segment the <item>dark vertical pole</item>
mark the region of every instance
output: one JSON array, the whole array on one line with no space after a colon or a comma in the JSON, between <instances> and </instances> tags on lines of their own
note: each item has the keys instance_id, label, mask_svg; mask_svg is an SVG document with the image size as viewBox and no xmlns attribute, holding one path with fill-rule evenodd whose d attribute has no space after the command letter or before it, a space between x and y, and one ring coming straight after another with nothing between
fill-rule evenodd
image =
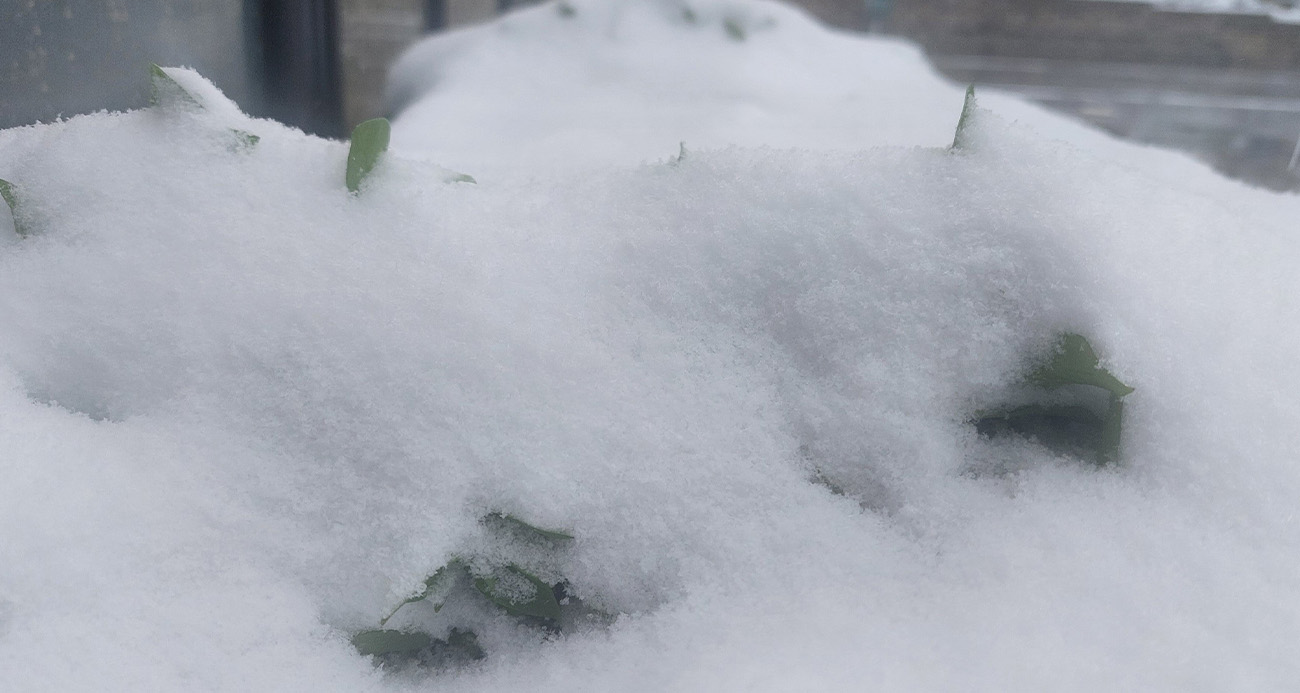
<instances>
[{"instance_id":1,"label":"dark vertical pole","mask_svg":"<svg viewBox=\"0 0 1300 693\"><path fill-rule=\"evenodd\" d=\"M270 117L321 136L338 137L345 135L342 119L340 75L338 52L337 10L334 0L261 0L259 21L261 38L265 108Z\"/></svg>"},{"instance_id":2,"label":"dark vertical pole","mask_svg":"<svg viewBox=\"0 0 1300 693\"><path fill-rule=\"evenodd\" d=\"M439 31L445 29L447 16L446 9L446 0L426 0L424 12L424 26L426 31Z\"/></svg>"}]
</instances>

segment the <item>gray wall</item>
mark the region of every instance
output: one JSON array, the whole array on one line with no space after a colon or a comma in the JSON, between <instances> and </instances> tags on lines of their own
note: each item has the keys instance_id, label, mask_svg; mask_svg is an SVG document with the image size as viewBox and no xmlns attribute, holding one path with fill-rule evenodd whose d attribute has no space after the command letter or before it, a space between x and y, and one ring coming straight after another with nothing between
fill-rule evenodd
<instances>
[{"instance_id":1,"label":"gray wall","mask_svg":"<svg viewBox=\"0 0 1300 693\"><path fill-rule=\"evenodd\" d=\"M253 80L255 57L250 58L250 35L244 0L0 0L0 129L105 109L122 110L146 105L148 98L147 64L193 66L249 111L261 106L253 101L259 91Z\"/></svg>"}]
</instances>

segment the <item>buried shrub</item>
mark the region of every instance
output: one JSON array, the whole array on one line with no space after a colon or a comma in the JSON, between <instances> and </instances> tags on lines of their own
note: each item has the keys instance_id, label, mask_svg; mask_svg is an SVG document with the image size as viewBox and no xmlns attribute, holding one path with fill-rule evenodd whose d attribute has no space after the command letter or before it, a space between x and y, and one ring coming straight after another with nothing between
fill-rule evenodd
<instances>
[{"instance_id":1,"label":"buried shrub","mask_svg":"<svg viewBox=\"0 0 1300 693\"><path fill-rule=\"evenodd\" d=\"M1058 338L1053 355L1029 375L1017 403L978 414L973 421L978 434L988 438L1015 435L1034 441L1056 452L1090 460L1101 466L1118 462L1122 429L1123 397L1134 391L1099 365L1099 358L1085 337L1067 332Z\"/></svg>"}]
</instances>

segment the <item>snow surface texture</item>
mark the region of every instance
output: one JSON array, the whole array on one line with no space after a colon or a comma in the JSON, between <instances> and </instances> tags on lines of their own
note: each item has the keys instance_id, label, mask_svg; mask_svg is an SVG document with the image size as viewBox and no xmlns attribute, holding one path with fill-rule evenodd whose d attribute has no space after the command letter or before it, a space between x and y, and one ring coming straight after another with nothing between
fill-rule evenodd
<instances>
[{"instance_id":1,"label":"snow surface texture","mask_svg":"<svg viewBox=\"0 0 1300 693\"><path fill-rule=\"evenodd\" d=\"M196 75L171 71L210 106L202 112L162 108L0 131L0 177L15 184L26 239L0 229L0 691L380 691L1055 690L1283 691L1300 677L1300 560L1297 361L1295 199L1203 179L1183 187L1151 176L1145 149L1116 164L979 111L964 151L918 146L835 151L756 149L691 150L681 161L529 169L464 185L424 159L388 155L356 196L344 188L345 146L241 115ZM620 618L550 639L501 615L477 631L489 658L456 671L385 673L350 648L348 636L371 627L450 557L489 545L477 518L496 510L575 535L559 566L580 597ZM1102 471L1026 442L981 440L966 421L1003 399L1060 331L1088 334L1112 372L1131 385L1121 466ZM231 143L233 129L261 137L252 148ZM764 13L771 5L717 5Z\"/></svg>"}]
</instances>

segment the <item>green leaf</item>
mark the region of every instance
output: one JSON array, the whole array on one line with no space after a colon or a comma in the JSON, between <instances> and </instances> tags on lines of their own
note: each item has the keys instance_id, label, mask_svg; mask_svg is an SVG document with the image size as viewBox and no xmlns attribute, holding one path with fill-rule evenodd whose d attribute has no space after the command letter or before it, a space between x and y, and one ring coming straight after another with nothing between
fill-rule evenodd
<instances>
[{"instance_id":1,"label":"green leaf","mask_svg":"<svg viewBox=\"0 0 1300 693\"><path fill-rule=\"evenodd\" d=\"M171 107L179 107L187 109L203 109L202 105L198 99L170 76L158 64L150 64L151 102L152 106Z\"/></svg>"},{"instance_id":2,"label":"green leaf","mask_svg":"<svg viewBox=\"0 0 1300 693\"><path fill-rule=\"evenodd\" d=\"M1089 385L1108 390L1114 397L1123 397L1135 390L1099 366L1099 359L1090 344L1083 336L1073 333L1065 333L1059 339L1052 360L1032 373L1029 378L1029 382L1051 389L1067 385Z\"/></svg>"},{"instance_id":3,"label":"green leaf","mask_svg":"<svg viewBox=\"0 0 1300 693\"><path fill-rule=\"evenodd\" d=\"M736 18L728 17L723 20L723 28L729 38L734 41L739 42L745 41L747 37L747 33L744 26Z\"/></svg>"},{"instance_id":4,"label":"green leaf","mask_svg":"<svg viewBox=\"0 0 1300 693\"><path fill-rule=\"evenodd\" d=\"M978 413L973 421L978 432L987 438L1008 434L1022 435L1060 453L1094 457L1100 466L1117 462L1119 458L1123 416L1123 397L1135 390L1099 366L1099 359L1087 339L1077 333L1065 333L1059 337L1051 358L1031 373L1027 380L1028 384L1047 390L1079 386L1098 389L1093 391L1105 400L1104 408L1095 399L1088 406L1086 390L1054 395L1055 401L1023 405L1003 410Z\"/></svg>"},{"instance_id":5,"label":"green leaf","mask_svg":"<svg viewBox=\"0 0 1300 693\"><path fill-rule=\"evenodd\" d=\"M384 118L375 118L360 123L353 131L347 160L346 175L346 185L350 192L357 193L362 183L375 167L388 147L391 129L389 121Z\"/></svg>"},{"instance_id":6,"label":"green leaf","mask_svg":"<svg viewBox=\"0 0 1300 693\"><path fill-rule=\"evenodd\" d=\"M560 17L568 19L573 17L577 14L575 9L569 2L562 0L557 5L557 12Z\"/></svg>"},{"instance_id":7,"label":"green leaf","mask_svg":"<svg viewBox=\"0 0 1300 693\"><path fill-rule=\"evenodd\" d=\"M467 174L459 173L455 173L445 180L445 182L450 183L462 182L467 183L476 184L477 182L475 178Z\"/></svg>"},{"instance_id":8,"label":"green leaf","mask_svg":"<svg viewBox=\"0 0 1300 693\"><path fill-rule=\"evenodd\" d=\"M235 148L239 150L250 150L260 142L260 136L242 130L231 128L230 131L235 138L236 144Z\"/></svg>"},{"instance_id":9,"label":"green leaf","mask_svg":"<svg viewBox=\"0 0 1300 693\"><path fill-rule=\"evenodd\" d=\"M420 632L408 632L393 630L372 630L356 634L351 640L352 644L361 655L407 655L415 653L433 646L434 640L430 635Z\"/></svg>"},{"instance_id":10,"label":"green leaf","mask_svg":"<svg viewBox=\"0 0 1300 693\"><path fill-rule=\"evenodd\" d=\"M21 237L27 237L29 234L19 217L18 202L18 198L13 184L3 179L0 179L0 196L9 208L12 216L15 232Z\"/></svg>"},{"instance_id":11,"label":"green leaf","mask_svg":"<svg viewBox=\"0 0 1300 693\"><path fill-rule=\"evenodd\" d=\"M681 11L681 16L683 20L689 24L696 24L698 21L698 16L692 8L688 6L684 6Z\"/></svg>"},{"instance_id":12,"label":"green leaf","mask_svg":"<svg viewBox=\"0 0 1300 693\"><path fill-rule=\"evenodd\" d=\"M384 625L399 611L408 604L426 600L434 596L440 597L434 605L435 612L441 609L447 592L452 588L458 576L466 573L467 568L461 561L454 559L446 565L440 568L425 580L422 589L416 594L405 600L398 605L387 615L380 620L380 626Z\"/></svg>"},{"instance_id":13,"label":"green leaf","mask_svg":"<svg viewBox=\"0 0 1300 693\"><path fill-rule=\"evenodd\" d=\"M1098 456L1100 464L1104 465L1114 463L1119 460L1121 440L1123 410L1124 406L1122 400L1118 397L1113 396L1110 401L1110 405L1103 423L1098 449Z\"/></svg>"},{"instance_id":14,"label":"green leaf","mask_svg":"<svg viewBox=\"0 0 1300 693\"><path fill-rule=\"evenodd\" d=\"M493 603L513 616L528 616L553 620L560 618L560 606L554 595L553 588L536 576L515 565L511 565L496 571L488 576L475 578L474 582L475 588Z\"/></svg>"},{"instance_id":15,"label":"green leaf","mask_svg":"<svg viewBox=\"0 0 1300 693\"><path fill-rule=\"evenodd\" d=\"M969 145L967 132L977 107L974 84L970 84L967 89L962 109L956 129L953 142L949 151L958 151L966 149Z\"/></svg>"},{"instance_id":16,"label":"green leaf","mask_svg":"<svg viewBox=\"0 0 1300 693\"><path fill-rule=\"evenodd\" d=\"M483 517L482 522L492 528L511 532L528 539L537 540L544 540L557 543L571 541L574 537L566 531L540 528L508 514L493 512Z\"/></svg>"}]
</instances>

